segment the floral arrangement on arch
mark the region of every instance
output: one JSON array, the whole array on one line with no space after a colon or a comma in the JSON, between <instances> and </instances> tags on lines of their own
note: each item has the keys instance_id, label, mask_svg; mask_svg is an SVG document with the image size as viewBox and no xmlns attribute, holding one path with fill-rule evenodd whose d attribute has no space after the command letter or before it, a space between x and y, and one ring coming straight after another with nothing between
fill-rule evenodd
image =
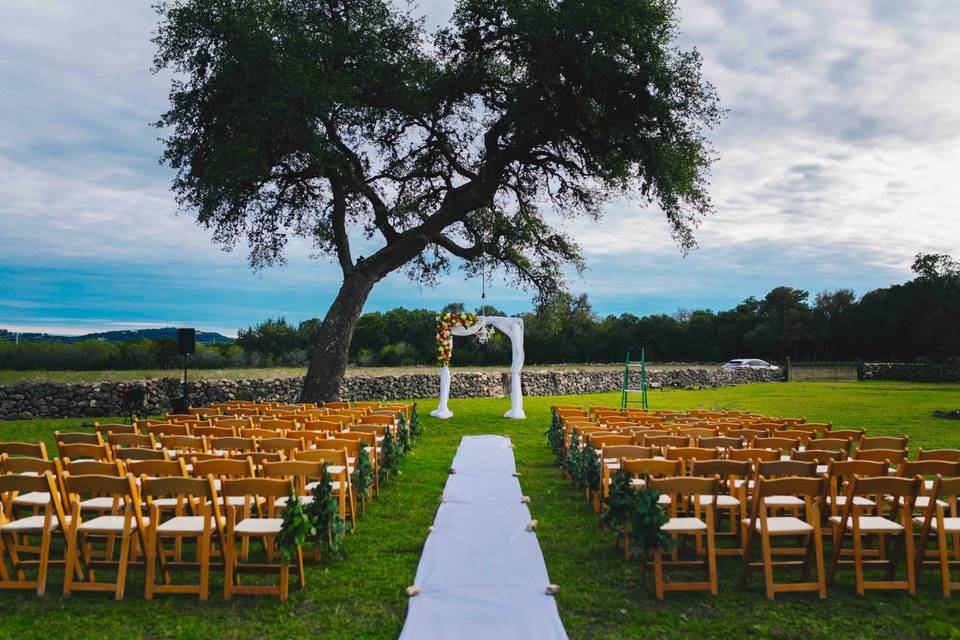
<instances>
[{"instance_id":1,"label":"floral arrangement on arch","mask_svg":"<svg viewBox=\"0 0 960 640\"><path fill-rule=\"evenodd\" d=\"M478 314L467 312L444 312L437 315L438 329L436 339L436 346L437 366L448 366L451 360L452 348L453 326L459 326L468 329L476 325L479 320Z\"/></svg>"}]
</instances>

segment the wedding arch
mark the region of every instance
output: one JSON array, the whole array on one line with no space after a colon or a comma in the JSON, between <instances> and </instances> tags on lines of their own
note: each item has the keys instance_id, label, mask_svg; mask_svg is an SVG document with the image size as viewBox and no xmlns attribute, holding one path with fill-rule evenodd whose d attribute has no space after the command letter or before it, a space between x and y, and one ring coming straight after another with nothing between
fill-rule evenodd
<instances>
[{"instance_id":1,"label":"wedding arch","mask_svg":"<svg viewBox=\"0 0 960 640\"><path fill-rule=\"evenodd\" d=\"M511 400L511 408L503 417L515 419L526 419L522 404L521 372L524 361L523 338L523 322L521 318L494 316L482 316L472 313L445 312L438 315L437 350L437 363L440 367L440 395L438 408L431 412L431 416L446 419L454 416L448 407L451 377L449 366L452 354L453 336L470 336L482 331L498 330L511 340L512 354L510 394Z\"/></svg>"}]
</instances>

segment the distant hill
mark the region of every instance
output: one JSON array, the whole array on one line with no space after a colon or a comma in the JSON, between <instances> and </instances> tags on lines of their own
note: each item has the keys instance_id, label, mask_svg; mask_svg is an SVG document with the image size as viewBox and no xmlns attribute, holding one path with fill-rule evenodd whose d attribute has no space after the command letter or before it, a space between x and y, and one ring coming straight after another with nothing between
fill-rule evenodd
<instances>
[{"instance_id":1,"label":"distant hill","mask_svg":"<svg viewBox=\"0 0 960 640\"><path fill-rule=\"evenodd\" d=\"M167 339L176 340L176 327L171 327L101 332L74 336L38 333L19 333L19 341L34 341L68 343L81 342L87 340L99 340L112 343L119 343L129 341L135 341L145 338L151 340ZM234 339L215 332L208 332L198 331L196 335L196 341L201 344L233 343ZM16 333L0 328L0 341L15 341Z\"/></svg>"}]
</instances>

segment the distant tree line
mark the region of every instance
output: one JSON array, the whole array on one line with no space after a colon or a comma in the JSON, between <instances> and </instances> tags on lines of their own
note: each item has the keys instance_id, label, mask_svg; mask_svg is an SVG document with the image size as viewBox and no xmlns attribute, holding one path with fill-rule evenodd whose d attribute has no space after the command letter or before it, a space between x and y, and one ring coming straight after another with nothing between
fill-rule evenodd
<instances>
[{"instance_id":1,"label":"distant tree line","mask_svg":"<svg viewBox=\"0 0 960 640\"><path fill-rule=\"evenodd\" d=\"M947 254L919 254L913 264L914 278L906 283L873 290L858 299L851 289L821 292L811 300L808 292L781 285L760 298L750 297L732 309L716 312L709 309L640 316L629 313L599 317L592 309L586 295L561 294L537 305L532 311L521 314L525 324L525 359L528 364L592 362L621 362L627 349L645 348L648 361L718 362L736 357L757 357L781 363L788 356L796 361L833 361L842 360L947 362L960 358L960 265ZM116 343L93 340L70 344L44 342L0 343L0 368L16 370L72 370L177 368L180 364L175 340L141 340ZM374 366L433 364L435 355L436 314L435 310L398 308L385 312L372 312L361 315L351 343L350 360L355 365ZM294 325L281 317L239 331L235 344L197 345L197 354L191 358L191 368L281 366L305 366L321 322L317 318ZM497 332L485 345L472 338L455 340L453 365L509 365L511 355L509 340ZM482 315L507 315L488 305L475 310ZM443 310L463 311L465 305L453 302Z\"/></svg>"}]
</instances>

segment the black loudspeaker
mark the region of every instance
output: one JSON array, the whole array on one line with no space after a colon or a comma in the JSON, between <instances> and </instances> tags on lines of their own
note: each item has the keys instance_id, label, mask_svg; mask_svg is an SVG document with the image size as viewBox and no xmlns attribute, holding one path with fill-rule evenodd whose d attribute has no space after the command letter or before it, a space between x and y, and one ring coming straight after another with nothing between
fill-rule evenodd
<instances>
[{"instance_id":1,"label":"black loudspeaker","mask_svg":"<svg viewBox=\"0 0 960 640\"><path fill-rule=\"evenodd\" d=\"M196 353L195 352L196 330L193 328L177 328L178 355L182 356Z\"/></svg>"}]
</instances>

